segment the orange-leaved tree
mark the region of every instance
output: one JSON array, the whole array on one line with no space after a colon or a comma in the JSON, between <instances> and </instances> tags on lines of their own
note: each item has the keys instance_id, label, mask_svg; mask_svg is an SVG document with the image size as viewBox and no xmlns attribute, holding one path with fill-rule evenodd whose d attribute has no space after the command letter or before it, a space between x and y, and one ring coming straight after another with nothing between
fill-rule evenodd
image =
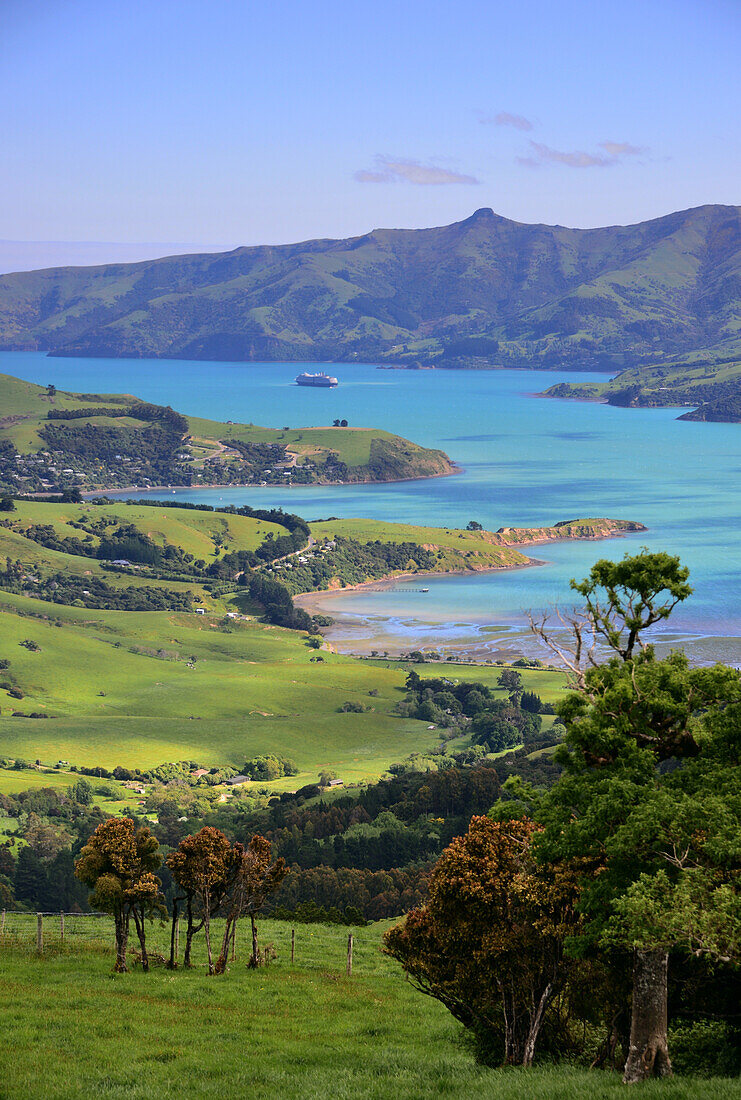
<instances>
[{"instance_id":1,"label":"orange-leaved tree","mask_svg":"<svg viewBox=\"0 0 741 1100\"><path fill-rule=\"evenodd\" d=\"M209 973L214 973L210 934L211 919L218 912L234 881L244 850L242 845L236 844L232 846L225 834L215 827L206 826L196 834L183 838L177 849L168 855L167 863L175 882L184 893L178 900L186 900L187 926L184 964L191 966L191 949L193 937L203 927L205 931ZM177 908L173 907L173 925L177 917ZM196 914L195 905L199 907L199 920ZM170 965L175 964L171 953Z\"/></svg>"},{"instance_id":2,"label":"orange-leaved tree","mask_svg":"<svg viewBox=\"0 0 741 1100\"><path fill-rule=\"evenodd\" d=\"M271 843L264 837L256 833L251 839L247 847L235 844L234 849L240 849L234 875L224 906L226 922L221 952L216 964L216 973L222 973L226 967L230 938L235 930L237 921L241 915L249 915L251 923L252 948L248 967L258 967L260 962L256 920L256 915L260 912L269 896L278 890L288 872L288 868L282 857L271 862Z\"/></svg>"},{"instance_id":3,"label":"orange-leaved tree","mask_svg":"<svg viewBox=\"0 0 741 1100\"><path fill-rule=\"evenodd\" d=\"M473 817L466 835L455 839L443 853L431 874L428 904L410 911L404 922L385 934L385 951L400 961L419 989L441 1001L462 1024L471 1029L483 1054L510 1064L530 1065L551 1004L565 986L572 963L564 957L564 937L576 928L577 877L562 870L556 873L537 865L532 849L538 829L530 820L494 821L486 817Z\"/></svg>"},{"instance_id":4,"label":"orange-leaved tree","mask_svg":"<svg viewBox=\"0 0 741 1100\"><path fill-rule=\"evenodd\" d=\"M126 957L130 920L133 916L141 948L143 970L148 970L144 920L156 911L162 912L164 899L160 891L161 881L154 873L161 863L158 840L147 827L137 828L131 818L109 818L98 826L84 847L75 863L75 876L91 888L90 903L95 909L110 913L114 916L116 944L115 970L122 973L127 970Z\"/></svg>"}]
</instances>

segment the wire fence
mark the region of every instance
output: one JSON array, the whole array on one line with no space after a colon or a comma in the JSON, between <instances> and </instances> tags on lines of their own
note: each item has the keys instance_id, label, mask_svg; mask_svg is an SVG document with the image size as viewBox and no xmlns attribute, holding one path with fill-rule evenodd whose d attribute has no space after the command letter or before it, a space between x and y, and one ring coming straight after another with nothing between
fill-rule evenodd
<instances>
[{"instance_id":1,"label":"wire fence","mask_svg":"<svg viewBox=\"0 0 741 1100\"><path fill-rule=\"evenodd\" d=\"M374 969L378 955L378 940L363 934L363 930L348 931L347 926L292 924L288 921L258 920L258 942L264 963L273 966L295 966L301 968L350 973L356 968ZM114 919L108 914L86 913L38 913L2 911L0 915L0 949L51 957L61 953L96 952L113 954L115 949ZM151 966L164 965L170 954L172 925L156 919L146 923L146 944ZM246 964L252 953L252 935L249 918L238 920L229 944L229 962ZM192 940L191 961L194 966L207 966L207 950L204 933L202 929ZM215 960L221 950L225 928L223 919L214 919L211 923L212 955ZM176 959L182 967L186 941L186 920L179 919L176 929ZM128 945L129 965L136 965L140 947L132 919Z\"/></svg>"}]
</instances>

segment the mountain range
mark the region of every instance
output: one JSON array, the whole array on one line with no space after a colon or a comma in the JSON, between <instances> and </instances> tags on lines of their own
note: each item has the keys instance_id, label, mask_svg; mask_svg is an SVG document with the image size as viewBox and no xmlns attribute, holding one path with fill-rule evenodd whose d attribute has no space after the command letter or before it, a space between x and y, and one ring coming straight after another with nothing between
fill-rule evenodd
<instances>
[{"instance_id":1,"label":"mountain range","mask_svg":"<svg viewBox=\"0 0 741 1100\"><path fill-rule=\"evenodd\" d=\"M381 229L346 240L316 240L292 245L243 247L224 253L171 256L155 260L15 273L0 277L0 349L44 349L53 355L184 358L210 360L366 361L404 367L530 367L617 371L644 365L735 362L741 359L741 206L708 205L633 225L588 229L522 224L483 209L450 226L417 230Z\"/></svg>"}]
</instances>

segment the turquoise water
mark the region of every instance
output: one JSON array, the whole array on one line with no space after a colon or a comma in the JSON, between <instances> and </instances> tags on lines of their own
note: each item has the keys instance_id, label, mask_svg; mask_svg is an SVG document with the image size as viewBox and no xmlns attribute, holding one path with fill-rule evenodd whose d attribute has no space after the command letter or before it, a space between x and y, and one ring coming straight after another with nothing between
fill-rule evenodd
<instances>
[{"instance_id":1,"label":"turquoise water","mask_svg":"<svg viewBox=\"0 0 741 1100\"><path fill-rule=\"evenodd\" d=\"M327 424L343 416L353 425L378 426L446 451L464 470L458 476L380 486L183 490L169 496L212 503L280 504L307 517L358 516L459 527L474 518L490 529L505 525L539 525L586 515L636 519L650 528L644 535L603 543L553 544L535 548L534 555L549 562L545 567L501 574L430 579L428 595L409 590L419 586L401 584L391 591L352 593L332 600L332 614L344 613L335 636L354 649L374 643L472 645L493 651L502 640L521 639L524 610L569 603L568 579L583 576L598 556L616 556L641 545L678 553L689 567L696 594L672 618L673 637L679 635L697 659L741 660L741 425L678 422L678 410L625 410L602 405L539 399L532 394L558 382L605 376L533 371L454 372L381 370L369 365L330 365L341 384L335 391L298 388L292 383L299 367L289 364L241 364L156 360L50 359L39 353L0 353L0 371L63 389L92 392L128 392L197 415L272 425Z\"/></svg>"}]
</instances>

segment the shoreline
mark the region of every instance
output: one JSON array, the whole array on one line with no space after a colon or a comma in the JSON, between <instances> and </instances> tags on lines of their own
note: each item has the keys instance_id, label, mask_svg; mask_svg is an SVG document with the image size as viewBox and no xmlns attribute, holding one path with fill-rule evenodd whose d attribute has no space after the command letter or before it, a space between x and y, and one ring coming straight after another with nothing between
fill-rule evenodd
<instances>
[{"instance_id":1,"label":"shoreline","mask_svg":"<svg viewBox=\"0 0 741 1100\"><path fill-rule=\"evenodd\" d=\"M338 588L320 590L296 594L292 598L295 605L309 611L314 610L311 605L314 600L322 601L358 591L388 591L397 582L415 579L421 580L461 576L482 575L516 571L553 564L547 560L531 557L519 549L520 543L504 544L504 546L522 553L526 561L512 565L489 566L478 569L457 569L393 573L377 578ZM544 538L531 540L523 545L530 546L560 543L604 541L615 538L622 538L629 534L639 534L649 530L642 525L640 531L614 532L599 536L588 536L580 538Z\"/></svg>"},{"instance_id":2,"label":"shoreline","mask_svg":"<svg viewBox=\"0 0 741 1100\"><path fill-rule=\"evenodd\" d=\"M254 483L202 485L158 485L146 487L138 486L129 486L85 491L80 493L83 500L103 495L129 493L200 491L215 491L219 489L267 489L274 490L337 487L379 486L383 485L442 478L454 476L464 473L466 468L451 462L452 469L441 473L402 478L397 478L380 481L376 480L353 482L319 481L308 483L288 485L284 483L269 484L263 485Z\"/></svg>"},{"instance_id":3,"label":"shoreline","mask_svg":"<svg viewBox=\"0 0 741 1100\"><path fill-rule=\"evenodd\" d=\"M339 588L319 590L305 593L300 593L292 597L295 605L311 611L311 601L331 599L350 593L362 591L384 591L393 590L394 583L415 579L420 580L461 576L481 575L505 572L512 572L533 567L546 566L552 563L542 559L528 558L526 562L510 565L485 567L481 569L460 569L444 571L408 572L388 575L378 578ZM551 541L575 541L573 540L547 540Z\"/></svg>"}]
</instances>

